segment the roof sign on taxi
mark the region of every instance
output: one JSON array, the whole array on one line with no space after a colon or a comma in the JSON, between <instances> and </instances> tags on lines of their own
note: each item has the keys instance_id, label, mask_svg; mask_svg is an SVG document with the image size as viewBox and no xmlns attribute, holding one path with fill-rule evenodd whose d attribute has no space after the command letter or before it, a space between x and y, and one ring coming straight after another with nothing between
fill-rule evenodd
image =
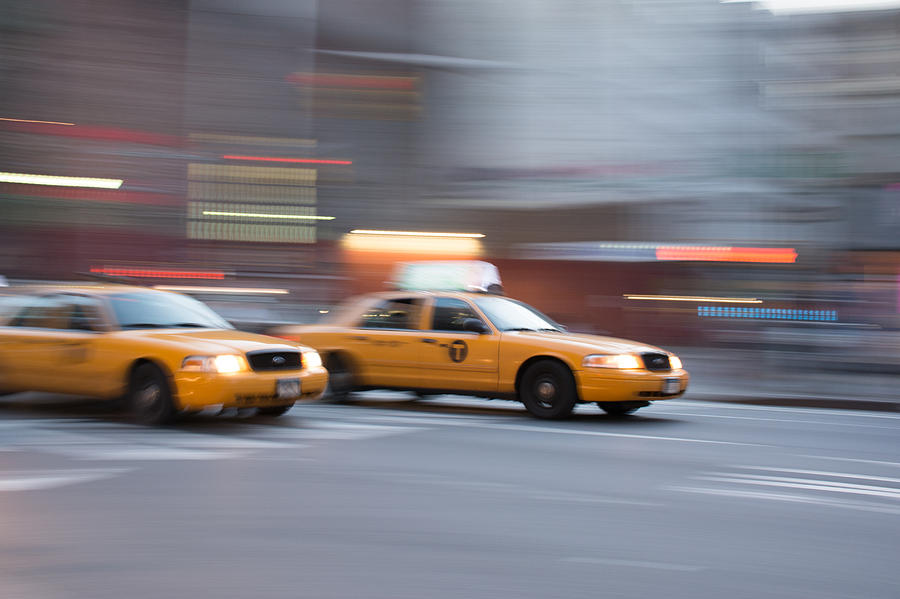
<instances>
[{"instance_id":1,"label":"roof sign on taxi","mask_svg":"<svg viewBox=\"0 0 900 599\"><path fill-rule=\"evenodd\" d=\"M393 279L395 288L405 290L464 291L497 293L502 289L499 271L495 265L482 261L420 261L397 264Z\"/></svg>"}]
</instances>

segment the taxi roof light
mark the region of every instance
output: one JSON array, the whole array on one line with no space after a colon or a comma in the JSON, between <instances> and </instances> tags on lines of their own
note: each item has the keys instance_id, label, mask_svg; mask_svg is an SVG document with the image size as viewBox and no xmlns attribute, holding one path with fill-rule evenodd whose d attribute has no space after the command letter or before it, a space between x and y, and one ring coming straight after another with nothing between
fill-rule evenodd
<instances>
[{"instance_id":1,"label":"taxi roof light","mask_svg":"<svg viewBox=\"0 0 900 599\"><path fill-rule=\"evenodd\" d=\"M394 288L402 290L463 291L502 294L502 284L499 271L495 265L484 261L470 260L458 261L421 261L400 263L396 266L392 282Z\"/></svg>"}]
</instances>

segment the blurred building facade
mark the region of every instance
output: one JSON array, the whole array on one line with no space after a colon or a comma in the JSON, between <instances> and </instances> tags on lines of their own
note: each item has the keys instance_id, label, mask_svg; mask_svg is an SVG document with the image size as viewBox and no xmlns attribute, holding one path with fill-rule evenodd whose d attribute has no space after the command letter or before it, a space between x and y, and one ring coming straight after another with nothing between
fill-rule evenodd
<instances>
[{"instance_id":1,"label":"blurred building facade","mask_svg":"<svg viewBox=\"0 0 900 599\"><path fill-rule=\"evenodd\" d=\"M118 191L0 183L0 273L19 278L71 278L76 271L119 267L224 273L228 282L288 289L292 300L261 307L221 305L249 318L305 319L349 293L379 287L395 261L415 257L485 256L501 263L509 291L585 328L664 340L703 337L711 332L694 307L652 306L653 320L622 294L757 295L796 309L842 309L867 281L877 286L883 325L895 318L900 245L898 32L900 11L777 16L746 3L723 4L715 0L605 0L601 2L384 0L171 0L149 3L132 0L38 1L3 4L2 112L0 124L0 171L123 179ZM787 264L659 260L632 251L639 245L796 248L798 259ZM479 245L353 246L346 235L353 229L478 232L486 235Z\"/></svg>"}]
</instances>

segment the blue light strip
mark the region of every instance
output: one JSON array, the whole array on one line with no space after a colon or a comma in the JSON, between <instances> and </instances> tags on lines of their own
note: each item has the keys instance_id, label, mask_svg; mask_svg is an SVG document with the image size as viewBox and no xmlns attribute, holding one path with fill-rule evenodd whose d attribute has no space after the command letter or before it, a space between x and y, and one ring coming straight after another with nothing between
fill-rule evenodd
<instances>
[{"instance_id":1,"label":"blue light strip","mask_svg":"<svg viewBox=\"0 0 900 599\"><path fill-rule=\"evenodd\" d=\"M698 306L698 316L703 317L728 318L745 318L771 320L817 321L837 321L837 310L779 309L771 308L705 306Z\"/></svg>"}]
</instances>

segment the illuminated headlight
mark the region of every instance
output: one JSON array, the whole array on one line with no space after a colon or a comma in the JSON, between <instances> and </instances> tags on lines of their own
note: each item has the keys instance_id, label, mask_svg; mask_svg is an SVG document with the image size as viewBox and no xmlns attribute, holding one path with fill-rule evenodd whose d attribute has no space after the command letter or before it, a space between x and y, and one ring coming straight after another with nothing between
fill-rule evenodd
<instances>
[{"instance_id":1,"label":"illuminated headlight","mask_svg":"<svg viewBox=\"0 0 900 599\"><path fill-rule=\"evenodd\" d=\"M219 355L215 356L190 356L184 359L182 365L182 371L214 372L224 374L240 372L246 369L246 365L244 360L241 356L235 355Z\"/></svg>"},{"instance_id":2,"label":"illuminated headlight","mask_svg":"<svg viewBox=\"0 0 900 599\"><path fill-rule=\"evenodd\" d=\"M309 369L322 367L322 360L320 355L315 351L303 351L302 354L303 365Z\"/></svg>"},{"instance_id":3,"label":"illuminated headlight","mask_svg":"<svg viewBox=\"0 0 900 599\"><path fill-rule=\"evenodd\" d=\"M669 361L671 369L682 369L683 365L679 357L673 355L669 355Z\"/></svg>"},{"instance_id":4,"label":"illuminated headlight","mask_svg":"<svg viewBox=\"0 0 900 599\"><path fill-rule=\"evenodd\" d=\"M596 368L636 369L642 368L642 363L638 356L631 354L603 355L595 354L586 356L583 361L583 366L587 367Z\"/></svg>"}]
</instances>

